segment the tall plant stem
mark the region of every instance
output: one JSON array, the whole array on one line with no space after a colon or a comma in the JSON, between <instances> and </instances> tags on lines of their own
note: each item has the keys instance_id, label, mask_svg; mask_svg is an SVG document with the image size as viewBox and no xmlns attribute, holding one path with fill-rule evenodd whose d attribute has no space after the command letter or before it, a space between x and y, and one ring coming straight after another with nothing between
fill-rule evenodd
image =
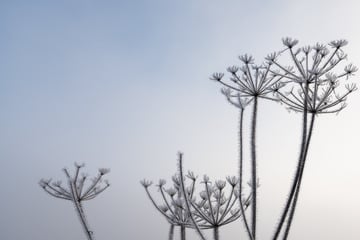
<instances>
[{"instance_id":1,"label":"tall plant stem","mask_svg":"<svg viewBox=\"0 0 360 240\"><path fill-rule=\"evenodd\" d=\"M181 225L180 230L181 240L186 240L186 230L184 225Z\"/></svg>"},{"instance_id":2,"label":"tall plant stem","mask_svg":"<svg viewBox=\"0 0 360 240\"><path fill-rule=\"evenodd\" d=\"M286 228L283 239L287 239L290 229L294 215L298 198L298 197L300 190L302 179L304 169L308 151L312 135L312 133L314 125L315 117L315 113L312 113L310 122L309 131L307 137L306 145L304 151L302 163L300 167L300 170L299 177L295 193L294 198L289 215Z\"/></svg>"},{"instance_id":3,"label":"tall plant stem","mask_svg":"<svg viewBox=\"0 0 360 240\"><path fill-rule=\"evenodd\" d=\"M218 226L216 226L213 228L214 240L219 240L219 231Z\"/></svg>"},{"instance_id":4,"label":"tall plant stem","mask_svg":"<svg viewBox=\"0 0 360 240\"><path fill-rule=\"evenodd\" d=\"M307 102L308 101L304 100L303 110L302 129L302 133L300 151L298 162L295 175L292 184L290 192L287 200L286 205L283 211L279 222L276 228L275 235L274 233L273 240L275 240L278 238L287 215L289 210L290 209L293 198L296 191L298 181L300 173L301 166L305 148L306 147L307 129L307 114L308 116L307 107ZM308 83L306 83L305 87L306 95L308 91Z\"/></svg>"},{"instance_id":5,"label":"tall plant stem","mask_svg":"<svg viewBox=\"0 0 360 240\"><path fill-rule=\"evenodd\" d=\"M239 122L239 194L239 203L242 216L244 224L250 240L254 239L252 237L252 236L248 223L245 213L245 212L242 200L242 195L243 189L242 191L243 173L243 121L244 109L240 109Z\"/></svg>"},{"instance_id":6,"label":"tall plant stem","mask_svg":"<svg viewBox=\"0 0 360 240\"><path fill-rule=\"evenodd\" d=\"M174 225L172 224L170 224L169 234L169 238L167 239L172 240L173 240L174 236Z\"/></svg>"},{"instance_id":7,"label":"tall plant stem","mask_svg":"<svg viewBox=\"0 0 360 240\"><path fill-rule=\"evenodd\" d=\"M253 240L257 239L256 238L256 218L257 212L256 214L257 204L257 179L256 158L256 132L257 114L257 110L258 98L256 95L254 98L253 106L253 110L251 122L251 177L252 199L252 234Z\"/></svg>"}]
</instances>

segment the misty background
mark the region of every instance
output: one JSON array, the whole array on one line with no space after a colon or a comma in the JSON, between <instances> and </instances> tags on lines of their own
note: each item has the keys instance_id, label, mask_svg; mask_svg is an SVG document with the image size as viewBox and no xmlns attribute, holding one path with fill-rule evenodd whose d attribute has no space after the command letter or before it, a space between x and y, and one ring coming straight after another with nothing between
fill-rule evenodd
<instances>
[{"instance_id":1,"label":"misty background","mask_svg":"<svg viewBox=\"0 0 360 240\"><path fill-rule=\"evenodd\" d=\"M225 72L226 67L239 63L238 54L251 53L259 64L267 54L282 49L281 38L288 36L300 39L299 46L345 38L350 44L344 48L351 62L360 67L359 2L354 0L291 1L287 0L256 1L232 0L217 1L213 0L171 1L166 0L98 1L93 0L51 1L4 1L0 3L0 159L1 166L0 240L19 240L26 239L45 240L86 239L72 203L49 196L37 184L41 178L65 179L62 168L67 167L72 171L74 162L86 163L85 171L94 176L100 166L111 168L111 173L106 176L112 186L93 200L84 203L85 210L96 239L121 239L128 240L151 239L167 239L168 223L152 206L139 182L143 177L157 182L160 177L169 180L177 169L176 154L179 150L184 152L184 167L201 176L206 173L213 179L222 179L237 172L237 134L238 110L228 104L220 92L220 85L208 79L213 72ZM289 239L360 239L360 209L359 116L360 98L357 91L348 98L348 106L338 115L325 115L318 118L316 123L298 206ZM300 141L301 115L288 112L278 104L261 101L259 105L258 152L258 168L261 187L259 191L258 239L270 239L285 201L295 168ZM238 221L220 229L221 239L236 239L243 230L243 224ZM196 235L189 230L191 239L197 239ZM247 124L244 132L248 138Z\"/></svg>"}]
</instances>

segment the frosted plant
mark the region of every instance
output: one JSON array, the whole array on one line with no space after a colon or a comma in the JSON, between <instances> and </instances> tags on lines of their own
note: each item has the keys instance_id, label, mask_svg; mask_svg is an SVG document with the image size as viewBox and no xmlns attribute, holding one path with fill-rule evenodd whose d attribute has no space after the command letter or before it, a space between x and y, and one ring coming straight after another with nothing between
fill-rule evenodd
<instances>
[{"instance_id":1,"label":"frosted plant","mask_svg":"<svg viewBox=\"0 0 360 240\"><path fill-rule=\"evenodd\" d=\"M203 240L207 239L200 228L207 229L210 225L213 230L215 240L219 240L219 232L218 230L219 224L222 226L238 219L241 215L241 211L233 209L233 212L231 209L237 200L236 199L231 202L231 198L226 199L220 190L224 188L227 182L223 181L215 181L215 189L209 185L209 179L205 174L203 183L205 184L205 193L201 191L200 196L202 198L206 198L205 202L197 204L195 200L190 198L189 194L184 194L185 205L190 217L192 224L199 236ZM178 152L178 164L181 190L185 193L186 192L184 176L183 171L183 153ZM235 198L241 197L239 196L241 195L236 193L235 188L237 180L233 177L227 179L229 183L233 188L234 192L229 195L234 194ZM224 221L220 218L225 218L227 214L225 209L232 211L231 216ZM246 200L243 201L246 208L250 203L251 198L251 194ZM222 214L221 206L226 204L232 202L230 206L224 206L224 211ZM211 196L213 193L215 200L215 206L212 202L214 201ZM196 211L190 211L192 206ZM212 221L209 219L214 218Z\"/></svg>"},{"instance_id":2,"label":"frosted plant","mask_svg":"<svg viewBox=\"0 0 360 240\"><path fill-rule=\"evenodd\" d=\"M201 229L213 229L214 240L219 240L219 227L230 223L244 216L240 208L237 207L238 200L240 197L238 186L238 179L235 177L227 177L227 181L231 188L230 192L226 198L225 193L226 181L218 180L213 184L210 182L209 178L205 175L202 182L204 185L205 190L199 193L200 197L200 201L197 202L194 200L191 201L191 205L194 210L193 213L196 221L198 225ZM250 203L250 196L246 199L241 199L240 201L246 210Z\"/></svg>"},{"instance_id":3,"label":"frosted plant","mask_svg":"<svg viewBox=\"0 0 360 240\"><path fill-rule=\"evenodd\" d=\"M84 165L80 165L75 163L75 172L72 177L69 172L66 168L63 169L67 179L67 187L62 186L62 181L56 181L41 179L39 184L44 190L46 192L52 196L57 198L71 201L74 205L85 232L88 240L93 240L94 238L93 233L90 229L86 219L82 202L93 199L101 193L110 186L107 180L103 180L103 176L111 170L104 168L100 168L98 175L94 178L90 184L86 184L88 177L87 175L83 174L80 177L80 170Z\"/></svg>"},{"instance_id":4,"label":"frosted plant","mask_svg":"<svg viewBox=\"0 0 360 240\"><path fill-rule=\"evenodd\" d=\"M279 236L286 218L288 219L285 228L283 239L287 238L293 218L300 189L305 164L316 116L323 114L337 113L346 107L346 97L357 89L356 84L348 82L348 78L354 74L357 70L355 66L351 64L343 66L343 70L337 70L346 59L347 55L343 52L343 47L347 44L347 40L339 40L330 42L328 46L318 43L311 47L307 46L294 49L299 41L289 38L284 38L283 43L286 49L278 53L270 54L266 59L273 66L269 71L275 76L283 77L284 82L273 85L273 90L278 100L286 106L290 110L298 112L302 112L302 137L298 162L296 171L288 198L280 220L275 233L273 239L277 239ZM289 53L289 59L291 63L289 66L280 63L279 59L285 52Z\"/></svg>"},{"instance_id":5,"label":"frosted plant","mask_svg":"<svg viewBox=\"0 0 360 240\"><path fill-rule=\"evenodd\" d=\"M227 177L227 181L231 188L226 198L225 191L226 181L219 180L212 184L206 174L202 182L205 191L199 192L200 200L196 202L195 194L197 193L195 189L197 178L193 172L189 171L186 178L191 181L188 187L185 187L185 176L184 178L182 171L172 177L173 187L165 188L166 181L161 178L156 186L160 194L161 204L157 203L148 188L152 185L152 181L142 180L141 183L145 189L149 198L155 207L166 219L170 223L169 240L173 240L173 232L174 226L179 226L181 230L180 233L180 239L185 240L185 228L206 229L212 229L214 234L214 239L219 240L219 227L230 223L238 219L243 215L237 203L240 196L238 185L239 180L235 177ZM251 198L250 196L241 200L245 210L250 205ZM179 162L183 155L179 152ZM184 191L181 189L184 185Z\"/></svg>"},{"instance_id":6,"label":"frosted plant","mask_svg":"<svg viewBox=\"0 0 360 240\"><path fill-rule=\"evenodd\" d=\"M228 88L240 94L242 98L247 98L249 99L247 103L252 103L251 130L251 185L252 190L251 217L251 233L248 232L250 239L256 240L256 232L257 200L257 185L256 187L257 177L256 140L256 130L258 107L258 102L259 98L271 100L276 100L270 96L273 86L278 84L284 77L272 74L271 75L270 69L272 62L267 62L259 66L254 64L254 60L252 56L246 54L238 57L242 63L242 67L234 66L227 68L227 70L231 75L228 81L223 81L224 73L214 73L210 79L218 82Z\"/></svg>"},{"instance_id":7,"label":"frosted plant","mask_svg":"<svg viewBox=\"0 0 360 240\"><path fill-rule=\"evenodd\" d=\"M158 204L150 193L149 188L152 184L152 182L144 179L141 182L149 198L154 206L166 219L170 223L169 240L173 239L174 226L180 226L180 236L181 240L186 240L186 227L190 227L192 224L189 218L189 215L186 209L183 194L180 188L180 181L179 176L175 175L172 178L173 183L173 187L165 189L166 180L160 179L156 187L160 193L162 203ZM194 179L191 184L187 189L187 193L191 199L194 193L195 185L196 178L192 178ZM194 176L194 174L189 172L189 176Z\"/></svg>"}]
</instances>

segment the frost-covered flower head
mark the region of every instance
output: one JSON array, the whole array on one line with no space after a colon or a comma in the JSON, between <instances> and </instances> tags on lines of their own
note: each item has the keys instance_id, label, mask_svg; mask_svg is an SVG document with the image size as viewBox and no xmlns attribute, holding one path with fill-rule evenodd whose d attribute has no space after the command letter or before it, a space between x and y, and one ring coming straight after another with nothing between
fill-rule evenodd
<instances>
[{"instance_id":1,"label":"frost-covered flower head","mask_svg":"<svg viewBox=\"0 0 360 240\"><path fill-rule=\"evenodd\" d=\"M198 225L202 228L205 229L222 226L232 222L236 220L241 217L241 211L238 205L239 201L238 199L239 195L237 187L238 187L238 179L235 177L227 177L227 182L229 183L228 188L231 188L226 190L226 181L220 180L216 180L214 184L211 183L208 176L205 175L204 181L202 182L204 186L204 190L199 193L200 199L199 201L193 201L192 204ZM248 207L250 200L249 196L248 198L244 200L244 205Z\"/></svg>"},{"instance_id":2,"label":"frost-covered flower head","mask_svg":"<svg viewBox=\"0 0 360 240\"><path fill-rule=\"evenodd\" d=\"M141 185L146 188L147 188L152 185L152 182L145 179L144 179L140 181Z\"/></svg>"},{"instance_id":3,"label":"frost-covered flower head","mask_svg":"<svg viewBox=\"0 0 360 240\"><path fill-rule=\"evenodd\" d=\"M271 92L271 87L282 79L282 77L277 75L270 74L269 70L272 63L268 61L260 65L255 65L254 59L251 55L245 54L238 57L242 65L238 66L232 66L227 68L227 70L230 74L229 80L223 80L224 73L214 73L210 79L216 81L220 83L227 88L221 91L227 98L233 104L238 107L244 107L251 101L253 97L267 98L273 100L269 95L272 91ZM276 58L276 54L272 54L270 58L274 59ZM234 98L239 98L235 100L231 100ZM231 91L235 91L234 95Z\"/></svg>"},{"instance_id":4,"label":"frost-covered flower head","mask_svg":"<svg viewBox=\"0 0 360 240\"><path fill-rule=\"evenodd\" d=\"M238 183L238 179L235 177L227 177L227 181L217 180L212 183L207 175L204 175L202 181L199 181L203 187L203 191L197 192L196 190L197 176L192 172L190 170L186 176L189 181L188 185L185 187L192 213L199 227L203 229L218 227L232 222L241 217L241 212L238 206L239 201L238 199L239 195L237 191ZM187 210L184 196L182 190L178 187L180 179L178 175L172 176L173 186L167 188L165 179L160 179L158 184L156 186L159 196L155 199L150 191L151 181L143 180L141 183L155 208L166 218L169 223L175 226L183 226L192 228L194 227ZM249 205L250 197L244 200L244 207ZM200 200L196 200L195 196L198 194Z\"/></svg>"},{"instance_id":5,"label":"frost-covered flower head","mask_svg":"<svg viewBox=\"0 0 360 240\"><path fill-rule=\"evenodd\" d=\"M103 168L99 169L99 174L95 177L88 183L89 178L88 178L87 174L80 174L81 169L84 167L84 164L79 164L75 163L75 172L72 176L66 168L63 169L67 179L68 186L63 186L61 181L54 181L53 183L51 179L47 180L40 180L39 185L49 194L57 198L73 201L79 202L87 200L93 199L110 186L107 180L103 181L103 175L111 170Z\"/></svg>"},{"instance_id":6,"label":"frost-covered flower head","mask_svg":"<svg viewBox=\"0 0 360 240\"><path fill-rule=\"evenodd\" d=\"M313 46L307 46L295 48L299 41L289 38L284 38L283 41L285 48L278 57L268 56L267 61L273 65L269 71L272 74L283 78L280 84L274 84L272 88L275 95L281 103L285 104L289 110L300 112L306 111L317 114L322 113L336 113L342 110L346 105L346 99L348 95L358 89L354 83L349 83L348 79L359 69L351 63L346 65L344 63L347 57L342 48L347 45L347 40L336 40L331 42L327 45L317 43ZM285 62L290 62L290 65L284 64L280 61L285 58ZM286 59L284 54L289 53Z\"/></svg>"},{"instance_id":7,"label":"frost-covered flower head","mask_svg":"<svg viewBox=\"0 0 360 240\"><path fill-rule=\"evenodd\" d=\"M99 168L99 173L102 175L104 175L110 172L110 169L108 168Z\"/></svg>"}]
</instances>

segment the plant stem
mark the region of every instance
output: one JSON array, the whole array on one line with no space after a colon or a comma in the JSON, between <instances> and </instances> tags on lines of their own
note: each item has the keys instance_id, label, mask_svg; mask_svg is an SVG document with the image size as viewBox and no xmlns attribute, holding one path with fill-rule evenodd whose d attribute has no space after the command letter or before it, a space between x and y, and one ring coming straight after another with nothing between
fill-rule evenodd
<instances>
[{"instance_id":1,"label":"plant stem","mask_svg":"<svg viewBox=\"0 0 360 240\"><path fill-rule=\"evenodd\" d=\"M279 222L274 235L273 240L275 240L278 238L286 218L288 212L291 206L292 201L296 190L301 167L305 148L306 147L307 129L307 100L306 102L307 97L304 97L303 113L302 126L302 133L300 151L297 167L295 175L287 201L284 209L281 216L280 222ZM306 81L305 86L305 94L307 94L308 90L308 84Z\"/></svg>"},{"instance_id":2,"label":"plant stem","mask_svg":"<svg viewBox=\"0 0 360 240\"><path fill-rule=\"evenodd\" d=\"M169 235L169 240L173 240L174 236L174 225L172 224L170 224Z\"/></svg>"},{"instance_id":3,"label":"plant stem","mask_svg":"<svg viewBox=\"0 0 360 240\"><path fill-rule=\"evenodd\" d=\"M76 209L78 213L78 215L82 224L86 235L88 240L94 240L93 233L94 232L90 231L88 224L86 220L82 205L81 204L80 202L76 201L74 201L74 204Z\"/></svg>"},{"instance_id":4,"label":"plant stem","mask_svg":"<svg viewBox=\"0 0 360 240\"><path fill-rule=\"evenodd\" d=\"M243 121L244 109L240 109L239 124L239 203L241 212L243 219L244 224L250 240L252 240L253 239L251 233L246 216L242 200L242 191L243 171Z\"/></svg>"},{"instance_id":5,"label":"plant stem","mask_svg":"<svg viewBox=\"0 0 360 240\"><path fill-rule=\"evenodd\" d=\"M186 240L186 235L185 226L183 225L181 225L180 230L181 240Z\"/></svg>"},{"instance_id":6,"label":"plant stem","mask_svg":"<svg viewBox=\"0 0 360 240\"><path fill-rule=\"evenodd\" d=\"M178 165L179 169L180 185L181 191L179 192L182 192L184 196L184 198L186 210L190 218L192 223L196 230L202 240L206 240L206 239L199 227L191 211L190 206L190 201L187 196L185 187L184 182L183 170L182 155L184 154L180 153L179 154ZM184 238L185 236L185 228L184 230ZM182 233L182 228L181 231ZM183 227L182 225L181 227Z\"/></svg>"},{"instance_id":7,"label":"plant stem","mask_svg":"<svg viewBox=\"0 0 360 240\"><path fill-rule=\"evenodd\" d=\"M214 240L219 240L219 231L218 226L216 226L213 228Z\"/></svg>"},{"instance_id":8,"label":"plant stem","mask_svg":"<svg viewBox=\"0 0 360 240\"><path fill-rule=\"evenodd\" d=\"M256 239L256 218L257 198L257 181L256 160L256 134L257 112L257 105L258 97L254 96L253 108L251 128L251 177L252 199L252 236L254 240Z\"/></svg>"},{"instance_id":9,"label":"plant stem","mask_svg":"<svg viewBox=\"0 0 360 240\"><path fill-rule=\"evenodd\" d=\"M69 185L71 192L72 200L74 204L81 222L88 240L94 240L93 236L93 232L91 231L90 230L87 222L86 219L81 202L77 199L76 194L75 185L70 179L69 181Z\"/></svg>"},{"instance_id":10,"label":"plant stem","mask_svg":"<svg viewBox=\"0 0 360 240\"><path fill-rule=\"evenodd\" d=\"M306 145L303 156L302 164L301 164L298 182L294 197L294 199L291 208L287 224L283 239L287 239L290 229L294 215L300 189L302 180L303 173L305 165L307 155L311 139L314 125L315 117L315 113L312 113L310 122L309 131L307 138Z\"/></svg>"}]
</instances>

